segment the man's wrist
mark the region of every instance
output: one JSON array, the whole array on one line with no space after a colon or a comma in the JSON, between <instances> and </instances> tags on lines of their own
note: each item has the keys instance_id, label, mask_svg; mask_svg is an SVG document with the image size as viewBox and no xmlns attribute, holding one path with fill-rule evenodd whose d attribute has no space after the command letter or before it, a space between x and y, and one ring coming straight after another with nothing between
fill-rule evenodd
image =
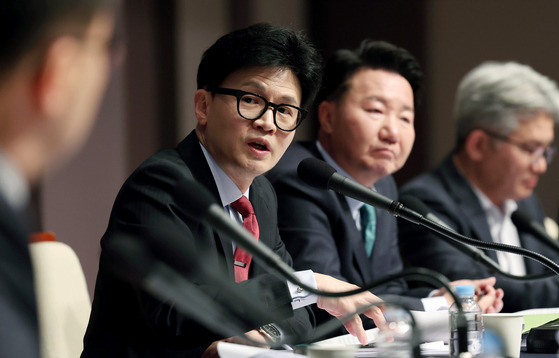
<instances>
[{"instance_id":1,"label":"man's wrist","mask_svg":"<svg viewBox=\"0 0 559 358\"><path fill-rule=\"evenodd\" d=\"M266 324L258 328L259 333L263 335L268 342L272 345L274 345L278 344L281 340L281 332L278 327L270 323L271 324Z\"/></svg>"},{"instance_id":2,"label":"man's wrist","mask_svg":"<svg viewBox=\"0 0 559 358\"><path fill-rule=\"evenodd\" d=\"M301 287L289 281L287 281L288 288L290 292L292 299L292 308L297 309L317 302L317 296L305 290ZM317 288L317 284L315 279L315 275L312 270L306 270L302 271L298 271L294 273L300 281L310 287Z\"/></svg>"}]
</instances>

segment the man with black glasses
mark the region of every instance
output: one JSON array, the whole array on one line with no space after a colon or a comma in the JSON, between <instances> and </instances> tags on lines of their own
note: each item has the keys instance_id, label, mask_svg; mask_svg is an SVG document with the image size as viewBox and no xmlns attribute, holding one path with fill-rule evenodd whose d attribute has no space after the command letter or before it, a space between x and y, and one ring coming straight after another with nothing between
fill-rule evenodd
<instances>
[{"instance_id":1,"label":"man with black glasses","mask_svg":"<svg viewBox=\"0 0 559 358\"><path fill-rule=\"evenodd\" d=\"M312 331L311 320L305 306L314 303L338 318L380 300L368 292L342 299L328 299L307 294L277 275L271 274L237 244L202 222L185 214L184 206L197 204L175 194L194 180L205 186L233 220L246 227L256 239L269 247L287 263L291 265L291 259L278 235L276 197L271 185L262 175L275 165L292 141L295 130L305 116L305 108L312 102L320 82L320 66L316 51L304 37L294 31L265 24L258 24L223 36L204 53L198 71L198 88L194 97L197 126L175 149L165 150L147 159L125 182L115 202L107 231L102 239L104 248L121 233L133 235L142 241L142 231L156 233L173 232L190 244L201 265L215 265L215 273L221 273L246 293L246 301L261 304L282 320L274 323L272 329L260 329L255 321L246 336L253 342L269 343L269 334L275 332L293 337L304 337ZM206 328L178 310L174 302L163 302L107 274L108 261L103 250L89 327L85 337L84 357L186 357L213 356L216 352L216 341L223 339L233 342L242 342L242 337L225 337ZM308 270L297 274L306 282L322 290L334 292L352 289L356 286ZM205 279L192 276L190 280L220 306L235 305L219 286ZM354 316L344 326L364 343L367 341L359 316ZM368 308L365 313L379 324L385 320L379 308Z\"/></svg>"},{"instance_id":2,"label":"man with black glasses","mask_svg":"<svg viewBox=\"0 0 559 358\"><path fill-rule=\"evenodd\" d=\"M455 98L456 141L455 148L438 167L422 175L403 186L400 194L418 197L443 221L461 234L478 240L519 246L543 254L557 263L559 254L539 242L530 234L517 230L511 219L513 212L518 209L528 213L539 223L543 222L544 214L539 202L533 192L541 175L545 173L555 153L554 131L559 119L559 91L555 83L528 66L513 62L486 62L471 70L461 81ZM400 221L400 240L402 256L408 265L419 265L435 269L451 279L476 277L488 275L488 270L430 232L415 225ZM525 282L498 276L496 286L505 290L503 311L509 312L540 307L555 307L559 305L559 280L555 278ZM514 254L487 250L486 254L497 261L503 271L519 276L542 273L547 269L538 262Z\"/></svg>"}]
</instances>

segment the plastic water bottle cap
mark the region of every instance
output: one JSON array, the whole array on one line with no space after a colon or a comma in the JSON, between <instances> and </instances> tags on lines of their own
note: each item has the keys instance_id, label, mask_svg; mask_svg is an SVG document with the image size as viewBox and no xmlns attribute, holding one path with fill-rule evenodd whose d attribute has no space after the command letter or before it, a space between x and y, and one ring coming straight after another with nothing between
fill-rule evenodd
<instances>
[{"instance_id":1,"label":"plastic water bottle cap","mask_svg":"<svg viewBox=\"0 0 559 358\"><path fill-rule=\"evenodd\" d=\"M474 296L475 292L475 289L473 285L457 285L456 287L455 285L455 290L458 296L462 297L469 296Z\"/></svg>"}]
</instances>

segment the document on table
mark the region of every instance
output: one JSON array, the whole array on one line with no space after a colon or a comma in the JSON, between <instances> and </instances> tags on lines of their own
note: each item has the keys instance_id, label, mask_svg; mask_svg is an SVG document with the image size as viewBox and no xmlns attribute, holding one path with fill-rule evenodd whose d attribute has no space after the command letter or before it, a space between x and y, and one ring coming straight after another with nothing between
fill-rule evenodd
<instances>
[{"instance_id":1,"label":"document on table","mask_svg":"<svg viewBox=\"0 0 559 358\"><path fill-rule=\"evenodd\" d=\"M524 326L523 333L527 332L532 328L538 327L548 322L559 318L559 308L541 308L537 309L532 309L515 312L524 315Z\"/></svg>"},{"instance_id":2,"label":"document on table","mask_svg":"<svg viewBox=\"0 0 559 358\"><path fill-rule=\"evenodd\" d=\"M427 312L417 311L411 311L416 323L416 328L420 333L420 340L427 343L420 344L422 354L434 356L448 356L449 352L448 345L444 343L447 342L449 337L449 323L448 312L446 311ZM345 344L352 345L359 344L357 338L349 334L347 334L314 343L314 344L325 345L329 344L333 345L340 344ZM357 349L356 357L375 357L377 353L375 346ZM378 328L366 330L368 342L373 344L377 341L378 333Z\"/></svg>"},{"instance_id":3,"label":"document on table","mask_svg":"<svg viewBox=\"0 0 559 358\"><path fill-rule=\"evenodd\" d=\"M306 356L297 354L290 350L274 350L250 346L243 345L224 342L218 342L217 348L219 356L222 358L288 358L307 358Z\"/></svg>"},{"instance_id":4,"label":"document on table","mask_svg":"<svg viewBox=\"0 0 559 358\"><path fill-rule=\"evenodd\" d=\"M449 355L448 345L443 344L448 341L449 333L449 320L447 311L428 312L416 311L412 311L413 316L420 334L421 341L428 342L421 345L422 354L436 356L440 355L447 356ZM242 358L253 357L257 358L280 357L306 357L286 350L272 350L223 342L219 342L217 347L220 357L225 358ZM357 338L349 334L347 334L313 343L320 345L359 345ZM355 356L360 357L375 357L377 353L375 347L359 348ZM374 328L366 331L369 343L376 343L378 336L378 328Z\"/></svg>"}]
</instances>

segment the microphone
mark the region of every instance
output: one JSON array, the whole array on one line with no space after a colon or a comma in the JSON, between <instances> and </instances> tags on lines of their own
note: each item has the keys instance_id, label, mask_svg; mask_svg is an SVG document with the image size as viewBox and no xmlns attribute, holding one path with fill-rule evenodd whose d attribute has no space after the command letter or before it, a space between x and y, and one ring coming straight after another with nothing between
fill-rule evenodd
<instances>
[{"instance_id":1,"label":"microphone","mask_svg":"<svg viewBox=\"0 0 559 358\"><path fill-rule=\"evenodd\" d=\"M393 215L402 217L419 225L424 218L419 214L404 207L400 202L391 199L376 192L365 186L338 173L335 169L325 162L318 159L310 157L303 160L299 163L297 170L299 178L309 185L320 189L329 190L333 190L341 194L371 205L388 211Z\"/></svg>"},{"instance_id":2,"label":"microphone","mask_svg":"<svg viewBox=\"0 0 559 358\"><path fill-rule=\"evenodd\" d=\"M475 247L467 245L443 235L438 235L443 239L461 251L475 260L481 263L491 270L499 272L501 271L499 264L489 257L481 250ZM434 214L433 214L428 206L418 198L409 195L405 195L399 198L402 204L419 213L426 219L434 222L441 226L446 227L448 230L455 231L442 220Z\"/></svg>"},{"instance_id":3,"label":"microphone","mask_svg":"<svg viewBox=\"0 0 559 358\"><path fill-rule=\"evenodd\" d=\"M393 215L428 228L439 234L460 242L480 248L498 251L502 251L522 255L536 261L549 268L552 272L559 275L559 265L541 254L516 246L482 241L473 239L460 234L453 230L449 230L446 225L441 225L406 207L401 203L386 197L340 174L327 163L316 158L311 157L303 160L299 163L297 170L299 178L309 185L319 189L333 190L341 194L388 211ZM525 276L516 276L504 273L499 268L498 272L511 278L526 280L551 276L545 273L539 275Z\"/></svg>"},{"instance_id":4,"label":"microphone","mask_svg":"<svg viewBox=\"0 0 559 358\"><path fill-rule=\"evenodd\" d=\"M409 195L404 195L399 198L399 201L404 205L417 212L422 215L426 219L431 220L439 225L443 226L450 230L454 230L450 226L437 216L431 212L431 210L424 202L417 198L413 196Z\"/></svg>"},{"instance_id":5,"label":"microphone","mask_svg":"<svg viewBox=\"0 0 559 358\"><path fill-rule=\"evenodd\" d=\"M511 217L512 221L519 231L521 231L532 234L535 238L552 248L559 251L559 243L548 235L544 227L540 223L535 220L527 213L521 210L516 210Z\"/></svg>"}]
</instances>

